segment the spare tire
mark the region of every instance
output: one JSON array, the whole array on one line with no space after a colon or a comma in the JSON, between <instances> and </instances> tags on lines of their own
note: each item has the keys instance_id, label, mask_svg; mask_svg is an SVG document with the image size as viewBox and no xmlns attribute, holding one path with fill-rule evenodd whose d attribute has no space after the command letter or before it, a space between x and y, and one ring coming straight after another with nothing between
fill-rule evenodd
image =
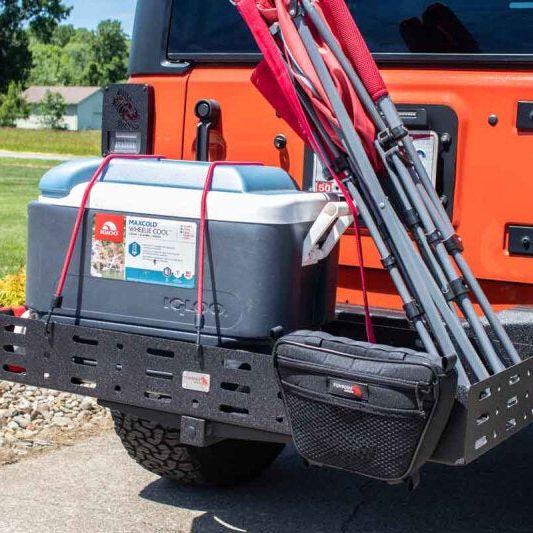
<instances>
[{"instance_id":1,"label":"spare tire","mask_svg":"<svg viewBox=\"0 0 533 533\"><path fill-rule=\"evenodd\" d=\"M169 428L155 422L139 418L117 411L112 411L116 432L129 455L140 465L151 472L165 478L173 480L183 485L233 485L253 479L273 463L284 448L285 444L236 440L225 440L204 448L199 448L180 444L179 429Z\"/></svg>"}]
</instances>

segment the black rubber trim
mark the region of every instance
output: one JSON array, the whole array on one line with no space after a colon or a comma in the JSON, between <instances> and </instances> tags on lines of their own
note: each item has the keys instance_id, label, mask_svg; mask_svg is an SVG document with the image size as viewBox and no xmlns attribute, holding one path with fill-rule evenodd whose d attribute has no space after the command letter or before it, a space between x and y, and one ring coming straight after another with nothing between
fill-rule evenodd
<instances>
[{"instance_id":1,"label":"black rubber trim","mask_svg":"<svg viewBox=\"0 0 533 533\"><path fill-rule=\"evenodd\" d=\"M450 254L454 254L454 253L458 252L462 253L464 250L464 246L459 236L458 235L454 235L443 241L443 243Z\"/></svg>"},{"instance_id":2,"label":"black rubber trim","mask_svg":"<svg viewBox=\"0 0 533 533\"><path fill-rule=\"evenodd\" d=\"M490 69L496 67L500 70L515 70L518 66L533 67L533 55L478 54L415 54L373 53L373 57L379 66L397 66L407 68L430 68L434 66L449 66L459 68L474 68L478 70ZM261 61L263 55L256 53L241 54L221 53L168 53L168 60L178 62L187 61L204 64L218 62L255 65Z\"/></svg>"},{"instance_id":3,"label":"black rubber trim","mask_svg":"<svg viewBox=\"0 0 533 533\"><path fill-rule=\"evenodd\" d=\"M419 225L420 221L420 217L415 209L409 209L404 212L405 216L405 221L406 225L410 228L414 228Z\"/></svg>"},{"instance_id":4,"label":"black rubber trim","mask_svg":"<svg viewBox=\"0 0 533 533\"><path fill-rule=\"evenodd\" d=\"M397 263L395 258L393 255L389 255L389 256L381 260L381 262L384 268L389 271L396 266Z\"/></svg>"},{"instance_id":5,"label":"black rubber trim","mask_svg":"<svg viewBox=\"0 0 533 533\"><path fill-rule=\"evenodd\" d=\"M469 293L469 288L465 282L462 278L459 278L449 283L450 290L453 292L455 298L457 298L461 296Z\"/></svg>"},{"instance_id":6,"label":"black rubber trim","mask_svg":"<svg viewBox=\"0 0 533 533\"><path fill-rule=\"evenodd\" d=\"M409 132L403 125L395 128L391 130L391 133L393 137L396 141L399 141L406 137L409 133Z\"/></svg>"},{"instance_id":7,"label":"black rubber trim","mask_svg":"<svg viewBox=\"0 0 533 533\"><path fill-rule=\"evenodd\" d=\"M438 230L435 230L435 231L427 235L427 240L430 245L434 246L442 242L442 238Z\"/></svg>"},{"instance_id":8,"label":"black rubber trim","mask_svg":"<svg viewBox=\"0 0 533 533\"><path fill-rule=\"evenodd\" d=\"M409 321L411 321L411 322L420 317L424 315L423 314L420 308L416 302L412 301L407 303L403 306L406 315Z\"/></svg>"}]
</instances>

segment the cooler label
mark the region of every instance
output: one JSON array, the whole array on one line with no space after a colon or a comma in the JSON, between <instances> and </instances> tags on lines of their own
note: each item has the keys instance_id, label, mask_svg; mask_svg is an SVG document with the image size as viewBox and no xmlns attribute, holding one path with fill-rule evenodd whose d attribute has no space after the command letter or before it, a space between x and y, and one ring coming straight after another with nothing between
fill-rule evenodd
<instances>
[{"instance_id":1,"label":"cooler label","mask_svg":"<svg viewBox=\"0 0 533 533\"><path fill-rule=\"evenodd\" d=\"M91 265L91 276L109 279L121 280L125 280L125 249L124 245L125 229L125 217L118 215L111 215L103 213L95 214L93 222L93 231Z\"/></svg>"},{"instance_id":2,"label":"cooler label","mask_svg":"<svg viewBox=\"0 0 533 533\"><path fill-rule=\"evenodd\" d=\"M194 288L196 283L196 246L197 224L192 222L101 214L97 214L94 218L91 270L91 276L135 282L165 285L184 288Z\"/></svg>"},{"instance_id":3,"label":"cooler label","mask_svg":"<svg viewBox=\"0 0 533 533\"><path fill-rule=\"evenodd\" d=\"M131 281L168 285L185 288L194 288L196 279L195 271L196 255L196 223L167 220L132 217L126 217L125 246L126 250L125 279Z\"/></svg>"}]
</instances>

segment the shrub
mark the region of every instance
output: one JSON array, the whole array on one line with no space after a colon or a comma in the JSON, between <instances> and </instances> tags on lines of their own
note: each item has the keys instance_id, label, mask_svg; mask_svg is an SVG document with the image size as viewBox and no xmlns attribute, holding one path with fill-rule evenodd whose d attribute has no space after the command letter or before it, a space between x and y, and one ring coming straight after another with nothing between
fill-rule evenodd
<instances>
[{"instance_id":1,"label":"shrub","mask_svg":"<svg viewBox=\"0 0 533 533\"><path fill-rule=\"evenodd\" d=\"M11 127L15 126L16 120L22 118L27 118L29 115L29 107L22 95L22 86L16 82L11 82L8 87L7 91L4 95L0 95L0 126L7 127Z\"/></svg>"},{"instance_id":2,"label":"shrub","mask_svg":"<svg viewBox=\"0 0 533 533\"><path fill-rule=\"evenodd\" d=\"M63 122L63 117L66 112L67 105L65 100L61 94L52 92L48 90L45 94L40 104L39 109L40 118L41 122L45 128L56 130L65 129L65 126Z\"/></svg>"},{"instance_id":3,"label":"shrub","mask_svg":"<svg viewBox=\"0 0 533 533\"><path fill-rule=\"evenodd\" d=\"M7 276L0 280L0 307L11 307L23 305L25 300L25 272L23 269L16 274Z\"/></svg>"}]
</instances>

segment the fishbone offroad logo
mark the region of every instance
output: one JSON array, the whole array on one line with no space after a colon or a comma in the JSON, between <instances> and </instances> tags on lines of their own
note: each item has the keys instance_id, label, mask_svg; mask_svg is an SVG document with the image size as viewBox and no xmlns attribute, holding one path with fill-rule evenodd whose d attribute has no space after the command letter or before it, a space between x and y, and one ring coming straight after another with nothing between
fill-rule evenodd
<instances>
[{"instance_id":1,"label":"fishbone offroad logo","mask_svg":"<svg viewBox=\"0 0 533 533\"><path fill-rule=\"evenodd\" d=\"M189 371L184 371L182 375L182 386L184 389L208 393L210 390L211 380L211 376L208 374L200 373Z\"/></svg>"},{"instance_id":2,"label":"fishbone offroad logo","mask_svg":"<svg viewBox=\"0 0 533 533\"><path fill-rule=\"evenodd\" d=\"M119 90L113 100L113 105L117 112L122 122L121 127L130 130L137 130L139 127L140 115L130 94L122 90Z\"/></svg>"},{"instance_id":3,"label":"fishbone offroad logo","mask_svg":"<svg viewBox=\"0 0 533 533\"><path fill-rule=\"evenodd\" d=\"M328 381L328 392L333 395L346 397L357 400L368 401L369 397L369 390L367 385L343 380L330 378Z\"/></svg>"},{"instance_id":4,"label":"fishbone offroad logo","mask_svg":"<svg viewBox=\"0 0 533 533\"><path fill-rule=\"evenodd\" d=\"M124 239L124 218L123 216L100 213L95 215L94 224L94 236L96 240L108 242L122 243Z\"/></svg>"}]
</instances>

